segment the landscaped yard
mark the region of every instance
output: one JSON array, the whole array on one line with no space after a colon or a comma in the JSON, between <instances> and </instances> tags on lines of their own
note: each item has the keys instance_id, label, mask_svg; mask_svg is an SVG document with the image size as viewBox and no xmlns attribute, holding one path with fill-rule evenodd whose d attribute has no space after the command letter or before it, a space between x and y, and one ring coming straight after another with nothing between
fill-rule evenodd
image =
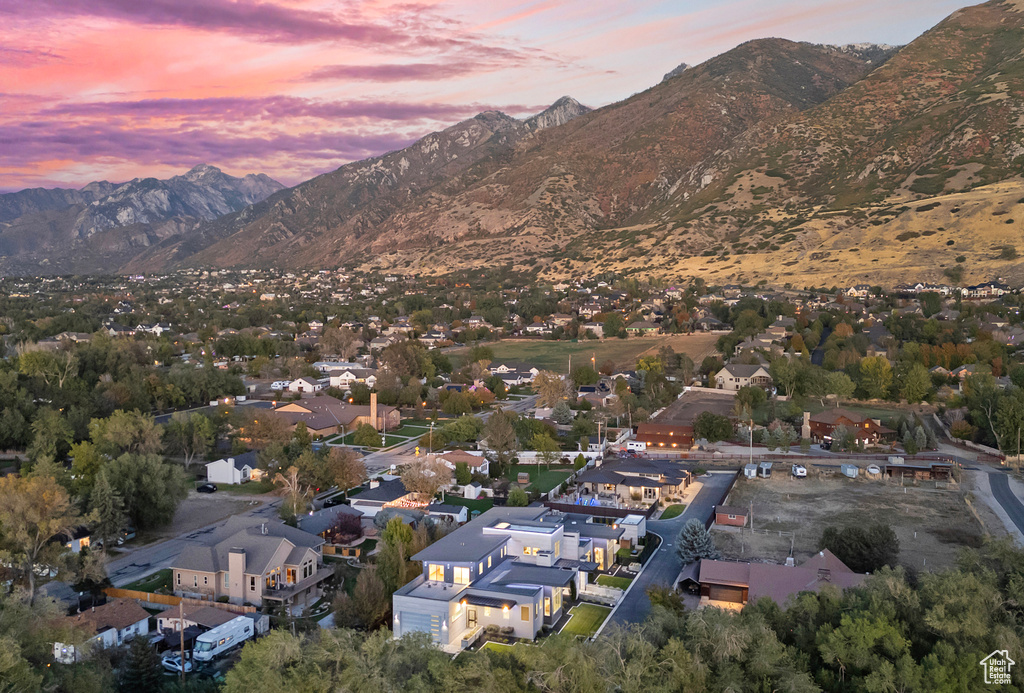
<instances>
[{"instance_id":1,"label":"landscaped yard","mask_svg":"<svg viewBox=\"0 0 1024 693\"><path fill-rule=\"evenodd\" d=\"M493 507L493 501L489 498L467 499L451 495L446 495L444 502L447 504L467 507L471 513L474 511L485 512Z\"/></svg>"},{"instance_id":2,"label":"landscaped yard","mask_svg":"<svg viewBox=\"0 0 1024 693\"><path fill-rule=\"evenodd\" d=\"M486 642L480 650L489 650L501 652L511 652L515 646L501 643L491 642Z\"/></svg>"},{"instance_id":3,"label":"landscaped yard","mask_svg":"<svg viewBox=\"0 0 1024 693\"><path fill-rule=\"evenodd\" d=\"M515 483L520 472L529 473L531 482L526 490L531 491L547 492L567 479L573 472L573 468L559 467L547 468L542 465L512 465L506 473L506 478Z\"/></svg>"},{"instance_id":4,"label":"landscaped yard","mask_svg":"<svg viewBox=\"0 0 1024 693\"><path fill-rule=\"evenodd\" d=\"M685 504L674 504L667 507L661 515L660 519L665 520L672 519L680 515L685 510L686 506Z\"/></svg>"},{"instance_id":5,"label":"landscaped yard","mask_svg":"<svg viewBox=\"0 0 1024 693\"><path fill-rule=\"evenodd\" d=\"M124 589L136 590L146 592L154 592L158 589L163 588L170 590L172 582L172 570L169 568L162 569L148 576L124 586Z\"/></svg>"},{"instance_id":6,"label":"landscaped yard","mask_svg":"<svg viewBox=\"0 0 1024 693\"><path fill-rule=\"evenodd\" d=\"M611 608L592 604L584 603L573 607L569 612L571 618L563 628L561 632L587 637L592 637L611 612Z\"/></svg>"},{"instance_id":7,"label":"landscaped yard","mask_svg":"<svg viewBox=\"0 0 1024 693\"><path fill-rule=\"evenodd\" d=\"M690 335L664 335L646 338L583 340L577 342L545 340L503 340L485 345L493 351L495 361L512 361L529 364L543 370L568 371L570 355L575 363L590 363L592 357L599 368L605 361L612 361L617 368L634 368L639 356L646 353L655 354L663 345L670 345L678 353L686 353L699 365L704 357L716 353L715 346L718 335L702 333ZM468 348L450 351L451 360L461 366L468 352Z\"/></svg>"},{"instance_id":8,"label":"landscaped yard","mask_svg":"<svg viewBox=\"0 0 1024 693\"><path fill-rule=\"evenodd\" d=\"M606 575L602 575L597 578L596 583L601 586L614 587L625 590L629 587L633 580L629 578L617 576Z\"/></svg>"}]
</instances>

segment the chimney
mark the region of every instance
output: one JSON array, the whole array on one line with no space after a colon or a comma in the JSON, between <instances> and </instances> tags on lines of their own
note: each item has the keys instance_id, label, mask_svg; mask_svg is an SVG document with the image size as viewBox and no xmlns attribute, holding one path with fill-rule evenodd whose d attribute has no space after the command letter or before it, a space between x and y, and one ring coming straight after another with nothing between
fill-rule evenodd
<instances>
[{"instance_id":1,"label":"chimney","mask_svg":"<svg viewBox=\"0 0 1024 693\"><path fill-rule=\"evenodd\" d=\"M801 429L801 437L809 440L811 436L810 417L811 415L809 411L803 411L803 423Z\"/></svg>"},{"instance_id":2,"label":"chimney","mask_svg":"<svg viewBox=\"0 0 1024 693\"><path fill-rule=\"evenodd\" d=\"M791 556L786 558L785 563L786 567L793 567L795 566L795 562L794 557Z\"/></svg>"},{"instance_id":3,"label":"chimney","mask_svg":"<svg viewBox=\"0 0 1024 693\"><path fill-rule=\"evenodd\" d=\"M266 523L262 523L261 526L261 533L264 535L268 534L267 533L267 527Z\"/></svg>"},{"instance_id":4,"label":"chimney","mask_svg":"<svg viewBox=\"0 0 1024 693\"><path fill-rule=\"evenodd\" d=\"M371 392L370 397L370 421L374 429L380 430L380 426L378 422L377 392Z\"/></svg>"},{"instance_id":5,"label":"chimney","mask_svg":"<svg viewBox=\"0 0 1024 693\"><path fill-rule=\"evenodd\" d=\"M369 482L369 488L372 489L378 488L380 484L380 480L376 478L375 479L371 479Z\"/></svg>"}]
</instances>

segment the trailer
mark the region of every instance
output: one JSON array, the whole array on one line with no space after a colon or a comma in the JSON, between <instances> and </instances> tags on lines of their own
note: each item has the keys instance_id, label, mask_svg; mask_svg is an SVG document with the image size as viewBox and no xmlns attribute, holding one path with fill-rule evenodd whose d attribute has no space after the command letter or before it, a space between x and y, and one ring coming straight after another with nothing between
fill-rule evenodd
<instances>
[{"instance_id":1,"label":"trailer","mask_svg":"<svg viewBox=\"0 0 1024 693\"><path fill-rule=\"evenodd\" d=\"M635 441L631 440L626 442L626 449L629 451L642 452L646 452L647 448L647 443L642 441Z\"/></svg>"},{"instance_id":2,"label":"trailer","mask_svg":"<svg viewBox=\"0 0 1024 693\"><path fill-rule=\"evenodd\" d=\"M221 654L241 645L245 641L253 637L254 627L253 619L247 616L239 616L198 636L193 651L193 659L198 662L208 662Z\"/></svg>"},{"instance_id":3,"label":"trailer","mask_svg":"<svg viewBox=\"0 0 1024 693\"><path fill-rule=\"evenodd\" d=\"M762 478L771 478L773 462L761 462L758 469L759 476Z\"/></svg>"}]
</instances>

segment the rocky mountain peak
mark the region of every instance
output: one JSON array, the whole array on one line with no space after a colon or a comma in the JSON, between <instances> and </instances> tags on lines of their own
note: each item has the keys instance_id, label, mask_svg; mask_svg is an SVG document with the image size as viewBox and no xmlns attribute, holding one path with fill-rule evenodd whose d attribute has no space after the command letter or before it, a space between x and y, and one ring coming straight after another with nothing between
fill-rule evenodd
<instances>
[{"instance_id":1,"label":"rocky mountain peak","mask_svg":"<svg viewBox=\"0 0 1024 693\"><path fill-rule=\"evenodd\" d=\"M691 69L692 66L684 62L680 64L664 75L662 80L663 82L678 76L688 69Z\"/></svg>"},{"instance_id":2,"label":"rocky mountain peak","mask_svg":"<svg viewBox=\"0 0 1024 693\"><path fill-rule=\"evenodd\" d=\"M533 129L538 130L562 125L577 117L590 111L591 109L569 96L563 96L557 100L550 106L539 113L525 120L525 124Z\"/></svg>"}]
</instances>

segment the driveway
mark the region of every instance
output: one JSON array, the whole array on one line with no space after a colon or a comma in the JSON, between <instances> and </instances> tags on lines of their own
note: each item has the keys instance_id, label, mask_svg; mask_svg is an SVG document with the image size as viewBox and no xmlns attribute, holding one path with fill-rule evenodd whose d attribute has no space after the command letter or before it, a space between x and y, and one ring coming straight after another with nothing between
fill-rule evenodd
<instances>
[{"instance_id":1,"label":"driveway","mask_svg":"<svg viewBox=\"0 0 1024 693\"><path fill-rule=\"evenodd\" d=\"M682 526L693 517L704 523L711 515L714 508L736 473L731 472L712 472L702 477L703 487L681 515L669 520L648 521L646 530L662 537L662 543L649 560L642 572L611 616L610 623L623 626L644 621L651 607L646 591L652 585L671 586L682 568L682 564L675 551L675 539Z\"/></svg>"}]
</instances>

